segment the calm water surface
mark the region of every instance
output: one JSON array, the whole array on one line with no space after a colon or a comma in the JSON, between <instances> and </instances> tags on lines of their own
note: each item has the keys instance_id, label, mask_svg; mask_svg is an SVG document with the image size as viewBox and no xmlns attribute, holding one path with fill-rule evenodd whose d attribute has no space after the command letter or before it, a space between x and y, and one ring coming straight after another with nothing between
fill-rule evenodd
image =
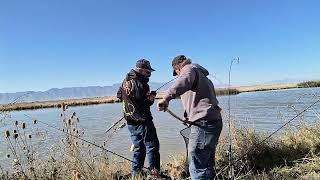
<instances>
[{"instance_id":1,"label":"calm water surface","mask_svg":"<svg viewBox=\"0 0 320 180\"><path fill-rule=\"evenodd\" d=\"M297 89L273 91L245 93L230 97L231 107L231 115L236 121L236 125L244 127L255 128L258 132L270 133L275 130L305 108L320 98L320 88L313 88L311 89ZM69 113L76 112L80 120L80 124L85 133L84 138L92 141L98 144L102 144L106 139L105 130L122 116L121 109L121 104L105 104L101 105L80 107L73 107L68 110ZM152 111L161 146L160 149L163 162L171 155L185 151L184 140L178 132L185 127L167 113L157 111L154 104ZM2 122L0 128L1 134L7 129L13 129L12 124L16 120L30 124L32 122L24 115L28 115L55 126L61 127L60 109L43 109L45 110L25 111L15 112L11 113L11 117ZM131 158L131 153L129 150L131 143L128 132L127 126L117 132L108 142L107 147L112 150L127 157ZM45 141L38 147L40 151L47 153L47 149L53 144L61 139L61 133L44 125L39 124L35 126L29 126L28 131L36 131L37 129L45 135ZM320 103L308 110L302 117L296 119L293 124L298 123L302 120L310 123L319 121ZM228 101L229 96L218 97L223 110L224 124L224 131L227 129ZM5 157L8 152L6 142L2 136L0 140L0 161L2 164L9 159ZM170 103L170 109L182 116L183 111L180 100L175 100Z\"/></svg>"}]
</instances>

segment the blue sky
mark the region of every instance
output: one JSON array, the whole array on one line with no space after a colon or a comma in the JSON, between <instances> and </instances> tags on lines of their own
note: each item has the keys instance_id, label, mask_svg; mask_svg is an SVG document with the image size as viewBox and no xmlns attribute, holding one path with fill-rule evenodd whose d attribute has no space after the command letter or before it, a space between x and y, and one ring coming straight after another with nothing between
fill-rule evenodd
<instances>
[{"instance_id":1,"label":"blue sky","mask_svg":"<svg viewBox=\"0 0 320 180\"><path fill-rule=\"evenodd\" d=\"M157 70L153 75L150 81L163 82L171 79L171 60L175 55L184 54L205 67L221 81L227 82L228 76L228 68L230 61L233 57L240 57L240 64L233 67L232 78L233 84L245 85L284 79L320 79L320 53L320 1L314 0L215 0L200 1L188 0L163 0L159 1L143 0L130 0L126 1L116 0L30 0L26 1L12 0L0 0L0 92L12 92L30 90L46 90L50 88L97 85L109 85L122 81L127 71L134 66L137 59L142 58L150 59L152 65Z\"/></svg>"}]
</instances>

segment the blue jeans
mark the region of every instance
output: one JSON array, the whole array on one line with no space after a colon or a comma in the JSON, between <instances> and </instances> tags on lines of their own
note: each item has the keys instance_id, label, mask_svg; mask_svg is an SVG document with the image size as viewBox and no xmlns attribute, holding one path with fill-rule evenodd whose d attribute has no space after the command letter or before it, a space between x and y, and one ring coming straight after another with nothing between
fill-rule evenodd
<instances>
[{"instance_id":1,"label":"blue jeans","mask_svg":"<svg viewBox=\"0 0 320 180\"><path fill-rule=\"evenodd\" d=\"M222 120L211 121L201 120L197 121L197 126L192 124L191 128L191 132L189 138L188 153L189 169L191 176L192 180L201 180L214 179L216 174L215 169L215 156L216 146L222 130Z\"/></svg>"},{"instance_id":2,"label":"blue jeans","mask_svg":"<svg viewBox=\"0 0 320 180\"><path fill-rule=\"evenodd\" d=\"M134 146L133 159L132 168L132 172L133 176L138 175L141 171L144 166L144 161L147 154L147 158L149 166L149 170L155 169L159 171L160 171L160 163L159 142L155 127L152 121L147 121L143 124L139 125L128 125L128 129L129 129L131 135L131 139Z\"/></svg>"}]
</instances>

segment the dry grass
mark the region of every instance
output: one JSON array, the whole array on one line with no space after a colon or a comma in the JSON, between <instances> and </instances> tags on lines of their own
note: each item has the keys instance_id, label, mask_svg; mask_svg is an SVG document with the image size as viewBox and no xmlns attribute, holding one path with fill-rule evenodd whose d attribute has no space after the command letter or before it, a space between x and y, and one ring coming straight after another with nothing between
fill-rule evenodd
<instances>
[{"instance_id":1,"label":"dry grass","mask_svg":"<svg viewBox=\"0 0 320 180\"><path fill-rule=\"evenodd\" d=\"M79 139L84 135L84 132L80 125L80 121L75 112L68 114L66 110L66 106L63 102L60 106L62 110L60 117L63 125L61 129L63 136L59 142L50 147L50 144L45 145L49 147L38 146L38 150L35 145L40 139L36 136L41 133L38 132L38 124L44 122L35 119L30 123L21 123L16 120L14 129L5 131L5 141L9 147L9 151L7 156L8 160L6 167L11 166L11 171L6 171L1 167L0 179L72 179L76 180L83 179L124 179L124 175L130 174L130 164L128 163L115 164L116 161L112 160L105 152L93 147ZM40 154L47 148L49 148L49 154L45 156Z\"/></svg>"},{"instance_id":2,"label":"dry grass","mask_svg":"<svg viewBox=\"0 0 320 180\"><path fill-rule=\"evenodd\" d=\"M111 96L108 96L104 97L87 98L79 99L60 100L50 101L45 101L27 102L17 103L6 105L7 104L0 105L0 111L10 111L29 110L35 109L50 108L55 108L60 107L61 104L64 103L68 106L83 106L101 104L112 103L119 102L119 100L115 97Z\"/></svg>"},{"instance_id":3,"label":"dry grass","mask_svg":"<svg viewBox=\"0 0 320 180\"><path fill-rule=\"evenodd\" d=\"M76 180L85 179L129 179L131 166L128 162L119 162L104 152L81 141L77 137L82 137L84 133L79 125L80 121L75 112L68 114L66 110L66 104L56 105L61 108L61 122L63 125L63 131L66 132L59 143L52 147L50 153L47 157L40 156L39 149L35 149L35 144L38 132L33 132L37 127L38 122L34 118L33 123L15 122L13 129L4 132L5 140L10 150L7 165L13 167L8 172L0 166L0 179L72 179ZM300 126L288 129L280 136L272 138L261 144L260 143L267 135L258 133L254 129L238 128L232 127L233 139L234 157L236 161L235 166L235 173L238 179L318 179L320 175L320 123L309 125L301 123ZM180 154L162 166L163 173L170 179L185 179L189 178L188 169L184 154ZM217 163L217 172L221 172L219 179L227 179L228 171L222 171L228 164L228 158L225 153L228 148L227 137L222 136L218 144L216 157ZM145 175L141 175L138 179L145 179Z\"/></svg>"},{"instance_id":4,"label":"dry grass","mask_svg":"<svg viewBox=\"0 0 320 180\"><path fill-rule=\"evenodd\" d=\"M320 124L314 124L316 125L308 126L304 125L296 130L291 129L281 136L280 137L272 138L264 143L260 144L261 141L265 139L266 135L264 134L257 133L252 129L233 129L234 138L233 139L233 154L236 161L235 166L235 171L236 179L318 179L320 175ZM188 175L187 166L184 154L175 156L164 168L167 174L174 179L185 179ZM226 152L228 145L227 137L222 136L219 141L216 157L217 165L217 172L220 172L219 179L228 179L228 169L224 168L228 166L228 158Z\"/></svg>"},{"instance_id":5,"label":"dry grass","mask_svg":"<svg viewBox=\"0 0 320 180\"><path fill-rule=\"evenodd\" d=\"M316 87L320 87L320 81L307 81L305 82L299 83L298 86L304 88Z\"/></svg>"},{"instance_id":6,"label":"dry grass","mask_svg":"<svg viewBox=\"0 0 320 180\"><path fill-rule=\"evenodd\" d=\"M251 92L262 91L277 90L288 89L297 88L299 87L297 83L293 83L289 84L285 84L273 85L269 85L253 86L248 86L236 87L236 89L240 92Z\"/></svg>"},{"instance_id":7,"label":"dry grass","mask_svg":"<svg viewBox=\"0 0 320 180\"><path fill-rule=\"evenodd\" d=\"M233 129L234 136L233 143L235 160L239 160L235 163L235 173L238 179L308 179L312 178L317 179L320 175L320 124L316 124L311 126L304 125L294 131L291 129L279 137L271 139L262 144L259 143L266 137L266 135L258 133L251 129ZM10 161L17 158L19 163L12 164L12 172L0 172L1 179L72 179L76 180L83 179L130 179L130 163L124 161L120 164L105 153L93 148L73 137L66 134L59 145L54 147L54 151L51 156L44 160L33 158L29 161L24 161L25 158L31 155L36 158L36 153L30 148L30 155L22 153L26 150L19 149L15 145L16 157L12 151ZM188 168L184 153L171 158L169 162L162 166L163 173L170 179L185 179L189 178ZM218 145L216 158L217 162L217 173L229 164L226 154L228 144L225 137L221 137ZM74 113L72 116L62 116L62 121L65 125L64 130L72 133L81 137L81 131L73 130L78 127L77 118ZM219 176L220 179L226 179L228 175L224 170ZM14 142L14 136L10 134L11 141ZM144 175L137 179L145 179ZM33 147L29 143L26 147ZM19 133L23 134L21 128ZM18 139L17 142L24 142ZM249 152L253 147L257 147Z\"/></svg>"},{"instance_id":8,"label":"dry grass","mask_svg":"<svg viewBox=\"0 0 320 180\"><path fill-rule=\"evenodd\" d=\"M188 163L187 163L185 154L178 154L180 155L170 157L170 161L166 164L163 166L164 172L167 176L174 180L183 179L185 179L189 177L188 167Z\"/></svg>"}]
</instances>

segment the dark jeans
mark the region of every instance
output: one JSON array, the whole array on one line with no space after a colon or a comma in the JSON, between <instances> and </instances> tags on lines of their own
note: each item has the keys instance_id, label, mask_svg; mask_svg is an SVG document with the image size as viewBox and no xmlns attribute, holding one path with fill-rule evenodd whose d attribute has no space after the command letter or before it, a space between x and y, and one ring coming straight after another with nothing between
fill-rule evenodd
<instances>
[{"instance_id":1,"label":"dark jeans","mask_svg":"<svg viewBox=\"0 0 320 180\"><path fill-rule=\"evenodd\" d=\"M147 155L147 158L149 166L149 170L155 169L159 171L160 171L160 163L159 142L155 127L152 121L147 121L143 124L139 125L128 125L128 129L129 129L131 135L131 139L134 146L133 160L132 167L132 174L135 175L139 174L143 168L146 155Z\"/></svg>"},{"instance_id":2,"label":"dark jeans","mask_svg":"<svg viewBox=\"0 0 320 180\"><path fill-rule=\"evenodd\" d=\"M191 176L192 180L201 180L214 179L215 175L215 155L216 147L220 135L222 130L222 120L210 121L202 120L198 120L196 125L191 125L191 132L189 138L188 152L189 162L189 169Z\"/></svg>"}]
</instances>

